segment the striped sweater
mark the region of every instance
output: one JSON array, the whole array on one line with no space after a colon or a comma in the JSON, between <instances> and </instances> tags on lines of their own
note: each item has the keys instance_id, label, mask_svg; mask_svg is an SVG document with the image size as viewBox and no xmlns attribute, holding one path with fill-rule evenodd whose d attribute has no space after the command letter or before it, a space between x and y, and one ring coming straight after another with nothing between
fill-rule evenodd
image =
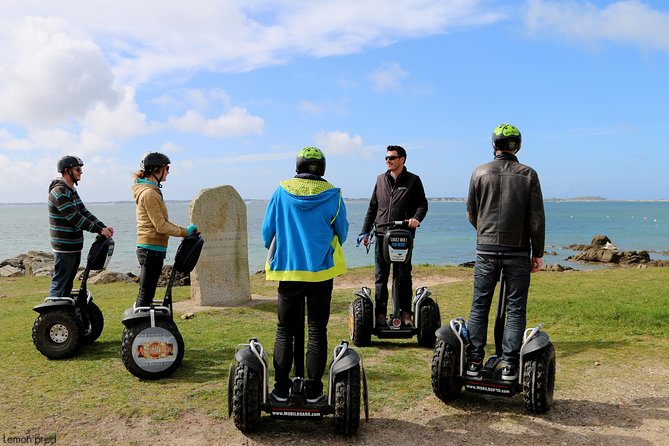
<instances>
[{"instance_id":1,"label":"striped sweater","mask_svg":"<svg viewBox=\"0 0 669 446\"><path fill-rule=\"evenodd\" d=\"M80 252L83 247L83 230L98 233L106 226L93 215L84 205L75 189L68 186L62 178L56 178L50 184L48 197L50 242L54 252Z\"/></svg>"}]
</instances>

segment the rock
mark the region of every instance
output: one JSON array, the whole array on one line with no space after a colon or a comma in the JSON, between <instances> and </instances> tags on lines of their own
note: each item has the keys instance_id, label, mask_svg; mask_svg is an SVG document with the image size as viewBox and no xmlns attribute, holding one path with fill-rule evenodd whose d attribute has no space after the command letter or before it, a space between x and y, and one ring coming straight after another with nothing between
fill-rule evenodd
<instances>
[{"instance_id":1,"label":"rock","mask_svg":"<svg viewBox=\"0 0 669 446\"><path fill-rule=\"evenodd\" d=\"M475 261L471 261L463 263L462 263L457 266L469 268L474 268L475 264Z\"/></svg>"},{"instance_id":2,"label":"rock","mask_svg":"<svg viewBox=\"0 0 669 446\"><path fill-rule=\"evenodd\" d=\"M251 300L248 254L248 240L246 206L238 192L231 186L221 186L213 188L201 190L190 206L190 220L197 224L205 241L198 263L192 274L191 297L197 306L231 306L249 304Z\"/></svg>"},{"instance_id":3,"label":"rock","mask_svg":"<svg viewBox=\"0 0 669 446\"><path fill-rule=\"evenodd\" d=\"M89 276L88 284L105 284L119 282L132 283L136 281L136 276L131 273L121 273L103 270L93 276Z\"/></svg>"},{"instance_id":4,"label":"rock","mask_svg":"<svg viewBox=\"0 0 669 446\"><path fill-rule=\"evenodd\" d=\"M195 314L191 312L186 312L188 313L184 313L181 317L182 320L186 320L191 319L195 316Z\"/></svg>"},{"instance_id":5,"label":"rock","mask_svg":"<svg viewBox=\"0 0 669 446\"><path fill-rule=\"evenodd\" d=\"M0 277L17 277L22 276L24 275L23 270L20 269L13 266L9 264L6 265L1 267L0 268Z\"/></svg>"},{"instance_id":6,"label":"rock","mask_svg":"<svg viewBox=\"0 0 669 446\"><path fill-rule=\"evenodd\" d=\"M591 245L580 253L573 256L569 256L567 260L583 262L590 262L607 263L623 265L630 265L645 264L651 261L648 251L619 251L607 236L603 235L598 235L593 237ZM570 245L574 247L579 245Z\"/></svg>"},{"instance_id":7,"label":"rock","mask_svg":"<svg viewBox=\"0 0 669 446\"><path fill-rule=\"evenodd\" d=\"M559 264L545 264L541 267L543 271L553 271L558 272L571 271L575 271L575 269L571 267L567 266L563 266Z\"/></svg>"}]
</instances>

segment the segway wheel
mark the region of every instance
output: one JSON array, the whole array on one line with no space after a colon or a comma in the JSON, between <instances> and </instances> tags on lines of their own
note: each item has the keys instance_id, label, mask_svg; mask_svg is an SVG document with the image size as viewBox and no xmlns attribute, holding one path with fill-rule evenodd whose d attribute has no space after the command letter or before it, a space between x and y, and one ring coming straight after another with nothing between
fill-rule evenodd
<instances>
[{"instance_id":1,"label":"segway wheel","mask_svg":"<svg viewBox=\"0 0 669 446\"><path fill-rule=\"evenodd\" d=\"M362 347L367 346L371 344L372 321L372 307L370 302L366 298L358 297L350 304L349 311L349 335L355 346Z\"/></svg>"},{"instance_id":2,"label":"segway wheel","mask_svg":"<svg viewBox=\"0 0 669 446\"><path fill-rule=\"evenodd\" d=\"M555 353L553 345L549 342L546 347L539 351L524 363L523 378L523 394L524 404L527 410L534 413L543 413L549 410L553 400L555 373L556 362Z\"/></svg>"},{"instance_id":3,"label":"segway wheel","mask_svg":"<svg viewBox=\"0 0 669 446\"><path fill-rule=\"evenodd\" d=\"M347 436L354 434L358 430L360 415L360 366L357 365L349 369L339 373L335 376L334 391L335 391L334 402L335 409L334 418L335 429L339 432Z\"/></svg>"},{"instance_id":4,"label":"segway wheel","mask_svg":"<svg viewBox=\"0 0 669 446\"><path fill-rule=\"evenodd\" d=\"M95 303L91 301L87 306L89 321L89 325L88 329L85 329L84 332L83 343L91 343L98 339L101 334L103 330L104 324L104 320L102 312L99 308Z\"/></svg>"},{"instance_id":5,"label":"segway wheel","mask_svg":"<svg viewBox=\"0 0 669 446\"><path fill-rule=\"evenodd\" d=\"M72 310L55 310L45 312L39 315L33 324L32 335L33 342L38 351L49 359L60 359L73 356L79 348L83 335L83 327L81 321Z\"/></svg>"},{"instance_id":6,"label":"segway wheel","mask_svg":"<svg viewBox=\"0 0 669 446\"><path fill-rule=\"evenodd\" d=\"M137 324L124 328L120 353L123 363L128 371L138 378L151 380L164 378L170 376L180 365L183 359L184 351L184 341L175 323L171 320L159 319L155 320L155 327L151 327L150 318L140 319Z\"/></svg>"},{"instance_id":7,"label":"segway wheel","mask_svg":"<svg viewBox=\"0 0 669 446\"><path fill-rule=\"evenodd\" d=\"M419 324L417 336L418 344L423 347L433 348L435 344L436 338L435 332L441 327L440 311L438 306L432 299L427 298L425 302L421 305L420 310Z\"/></svg>"},{"instance_id":8,"label":"segway wheel","mask_svg":"<svg viewBox=\"0 0 669 446\"><path fill-rule=\"evenodd\" d=\"M234 380L232 392L232 415L235 426L243 432L249 432L255 429L261 420L261 382L259 373L253 370L243 363L238 363L234 373Z\"/></svg>"},{"instance_id":9,"label":"segway wheel","mask_svg":"<svg viewBox=\"0 0 669 446\"><path fill-rule=\"evenodd\" d=\"M450 402L458 397L462 388L462 383L458 375L459 371L458 362L459 364L459 352L451 345L447 343L442 339L438 339L435 344L432 362L431 377L433 392L438 398L444 402Z\"/></svg>"}]
</instances>

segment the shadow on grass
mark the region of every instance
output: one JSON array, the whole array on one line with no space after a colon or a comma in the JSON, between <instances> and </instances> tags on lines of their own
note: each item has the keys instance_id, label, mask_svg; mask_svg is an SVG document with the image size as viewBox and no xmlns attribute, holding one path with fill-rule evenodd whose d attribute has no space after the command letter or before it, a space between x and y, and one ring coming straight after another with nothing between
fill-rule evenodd
<instances>
[{"instance_id":1,"label":"shadow on grass","mask_svg":"<svg viewBox=\"0 0 669 446\"><path fill-rule=\"evenodd\" d=\"M593 341L552 341L554 345L557 354L562 358L564 358L582 353L595 350L603 350L607 349L614 350L619 350L630 347L631 343L628 341L608 341L597 340Z\"/></svg>"}]
</instances>

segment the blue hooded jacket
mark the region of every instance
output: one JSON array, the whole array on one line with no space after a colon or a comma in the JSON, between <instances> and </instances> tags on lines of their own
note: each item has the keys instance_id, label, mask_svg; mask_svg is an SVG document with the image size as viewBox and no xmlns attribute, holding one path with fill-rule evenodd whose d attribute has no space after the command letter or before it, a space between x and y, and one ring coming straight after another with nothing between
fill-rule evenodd
<instances>
[{"instance_id":1,"label":"blue hooded jacket","mask_svg":"<svg viewBox=\"0 0 669 446\"><path fill-rule=\"evenodd\" d=\"M297 177L282 181L269 201L261 232L265 247L269 249L266 265L266 280L319 282L331 279L346 272L345 260L341 246L347 238L348 228L345 205L341 196L341 190L325 181Z\"/></svg>"}]
</instances>

